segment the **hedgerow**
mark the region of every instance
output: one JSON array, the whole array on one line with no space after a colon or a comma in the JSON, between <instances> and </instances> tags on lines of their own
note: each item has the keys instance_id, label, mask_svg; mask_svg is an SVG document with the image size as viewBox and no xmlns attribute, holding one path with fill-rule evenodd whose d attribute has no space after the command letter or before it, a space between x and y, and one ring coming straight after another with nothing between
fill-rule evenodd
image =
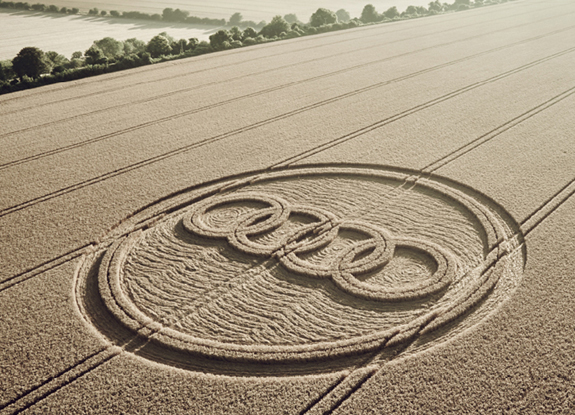
<instances>
[{"instance_id":1,"label":"hedgerow","mask_svg":"<svg viewBox=\"0 0 575 415\"><path fill-rule=\"evenodd\" d=\"M177 9L165 8L162 15L137 12L126 12L110 11L111 18L127 18L223 26L220 30L210 36L210 42L200 41L196 38L176 40L164 32L154 37L148 43L132 38L121 42L109 37L94 41L93 45L84 52L74 52L70 60L56 52L50 51L45 53L37 48L28 47L21 50L16 58L10 61L0 61L0 94L6 93L113 72L166 61L191 57L223 50L244 47L274 41L347 29L367 24L383 23L400 20L416 18L448 12L466 10L472 7L480 7L510 1L504 0L457 0L452 4L442 3L436 0L429 3L429 8L410 6L401 14L394 6L382 13L378 13L373 5L369 4L364 7L360 18L349 19L349 13L342 9L335 13L329 10L320 8L311 16L309 25L300 22L294 14L274 17L269 24L261 22L244 21L240 13L234 13L227 23L224 19L213 19L190 16L188 12ZM6 2L0 0L0 8L67 14L78 14L78 9L59 8L38 3L33 5L21 2ZM25 51L35 57L30 61L23 60L30 66L39 66L21 70L23 58L18 56ZM87 12L92 15L105 16L104 12L94 8Z\"/></svg>"}]
</instances>

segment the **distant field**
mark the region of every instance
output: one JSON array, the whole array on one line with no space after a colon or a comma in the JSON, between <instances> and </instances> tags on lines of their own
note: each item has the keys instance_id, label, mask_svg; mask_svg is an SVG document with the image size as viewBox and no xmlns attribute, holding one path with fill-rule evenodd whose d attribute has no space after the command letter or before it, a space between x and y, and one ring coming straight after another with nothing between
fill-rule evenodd
<instances>
[{"instance_id":1,"label":"distant field","mask_svg":"<svg viewBox=\"0 0 575 415\"><path fill-rule=\"evenodd\" d=\"M9 12L5 9L0 9L0 26L4 35L0 38L0 60L11 59L25 46L35 46L45 51L53 50L68 57L75 51L84 51L89 48L93 41L109 36L119 40L123 40L134 37L146 41L161 32L165 31L175 38L197 38L201 40L208 40L210 35L216 31L218 27L184 25L81 16L65 16L25 12ZM352 17L359 17L363 8L369 0L343 0L307 2L301 0L293 2L243 0L231 2L216 0L210 3L194 0L174 2L166 0L153 2L142 0L115 1L87 0L56 0L44 3L54 4L60 7L77 7L84 13L96 6L99 10L138 11L149 13L161 13L165 7L180 8L200 17L229 18L234 12L241 12L245 20L270 21L273 16L295 13L301 21L307 21L313 12L320 7L325 7L335 11L341 8L348 10ZM376 4L377 10L381 12L396 5L401 12L409 5L427 5L430 0L384 0Z\"/></svg>"},{"instance_id":2,"label":"distant field","mask_svg":"<svg viewBox=\"0 0 575 415\"><path fill-rule=\"evenodd\" d=\"M0 39L0 60L11 59L25 46L35 46L45 51L53 50L68 57L75 51L84 51L96 40L109 36L121 40L135 37L142 40L147 41L157 34L164 31L176 38L190 38L195 37L201 40L208 40L210 35L216 31L217 27L182 25L79 16L66 16L21 12L10 12L0 8L0 26L4 35ZM172 2L167 0L157 1L133 0L123 1L55 0L47 3L63 7L78 7L82 13L96 6L99 10L138 11L149 13L161 13L164 8L169 7L185 10L196 16L228 19L234 12L241 12L245 20L270 21L273 16L295 13L301 21L307 21L313 12L320 7L325 7L335 11L341 8L348 10L352 17L359 17L363 8L369 0L356 0L352 1L338 0L330 2L322 0L312 3L299 0L291 3L276 1L266 2L251 0L230 2L219 0L212 2L186 1ZM429 0L384 0L375 6L379 12L396 5L401 12L409 5L427 5Z\"/></svg>"},{"instance_id":3,"label":"distant field","mask_svg":"<svg viewBox=\"0 0 575 415\"><path fill-rule=\"evenodd\" d=\"M275 15L280 14L295 13L303 21L307 21L313 12L320 7L325 7L335 11L342 8L348 10L353 17L358 17L366 4L371 2L367 0L321 0L311 1L299 0L287 2L276 0L269 1L255 0L237 0L233 1L221 0L215 0L208 2L196 0L159 0L155 1L139 0L128 0L124 1L114 0L55 0L45 3L54 4L60 7L75 7L86 11L91 8L96 7L101 10L136 11L151 13L157 13L168 7L173 8L179 8L199 17L228 18L235 12L241 12L245 20L259 21L264 20L268 21ZM430 0L382 0L374 3L377 10L381 12L395 5L402 12L408 5L427 6Z\"/></svg>"},{"instance_id":4,"label":"distant field","mask_svg":"<svg viewBox=\"0 0 575 415\"><path fill-rule=\"evenodd\" d=\"M176 38L190 38L195 37L201 40L207 40L212 33L216 31L218 27L206 26L198 26L194 27L187 25L100 18L81 16L64 16L20 12L16 13L0 13L0 25L4 34L0 39L0 60L11 59L25 46L35 46L45 51L55 51L69 58L74 51L84 51L89 48L93 41L109 36L119 40L123 40L134 37L145 41L164 31Z\"/></svg>"}]
</instances>

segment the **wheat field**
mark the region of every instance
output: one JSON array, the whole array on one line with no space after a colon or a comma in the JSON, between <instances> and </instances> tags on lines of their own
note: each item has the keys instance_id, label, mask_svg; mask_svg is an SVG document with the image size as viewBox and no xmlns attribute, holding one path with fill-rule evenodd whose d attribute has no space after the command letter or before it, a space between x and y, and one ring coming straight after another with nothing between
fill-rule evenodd
<instances>
[{"instance_id":1,"label":"wheat field","mask_svg":"<svg viewBox=\"0 0 575 415\"><path fill-rule=\"evenodd\" d=\"M575 282L575 145L574 4L564 0L523 0L467 11L298 38L168 62L2 96L0 132L0 414L89 413L317 414L418 413L571 413L575 404L573 337Z\"/></svg>"}]
</instances>

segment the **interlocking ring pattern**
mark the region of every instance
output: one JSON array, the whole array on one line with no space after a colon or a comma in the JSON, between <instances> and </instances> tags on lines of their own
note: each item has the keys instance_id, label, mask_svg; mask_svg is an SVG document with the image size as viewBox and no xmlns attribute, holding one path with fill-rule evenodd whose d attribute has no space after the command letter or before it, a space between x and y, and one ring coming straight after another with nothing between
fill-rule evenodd
<instances>
[{"instance_id":1,"label":"interlocking ring pattern","mask_svg":"<svg viewBox=\"0 0 575 415\"><path fill-rule=\"evenodd\" d=\"M286 269L295 273L315 278L329 278L343 291L354 296L375 301L395 301L422 298L445 289L452 282L455 272L455 262L449 253L434 244L421 240L395 237L382 228L357 220L342 220L324 209L301 205L291 205L282 198L254 192L215 197L207 199L197 204L183 218L183 226L190 233L209 238L226 239L231 246L244 253L271 258L276 257ZM430 256L436 262L436 269L432 276L419 282L398 287L388 287L376 286L360 280L356 276L383 268L392 258L396 248L404 248L422 252ZM352 231L367 236L365 240L357 241L337 255L333 260L326 264L313 263L301 258L302 255L319 251L334 241L342 230ZM224 224L212 225L207 222L206 218L210 211L232 204L250 202L260 204L266 207L242 214ZM311 223L303 225L272 242L268 241L256 241L252 238L271 233L287 222L292 215L301 215L313 219Z\"/></svg>"}]
</instances>

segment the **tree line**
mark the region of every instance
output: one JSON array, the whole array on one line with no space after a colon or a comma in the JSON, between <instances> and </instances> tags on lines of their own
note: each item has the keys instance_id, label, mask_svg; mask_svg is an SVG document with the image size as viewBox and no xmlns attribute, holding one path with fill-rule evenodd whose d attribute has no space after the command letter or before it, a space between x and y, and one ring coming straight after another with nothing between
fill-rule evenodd
<instances>
[{"instance_id":1,"label":"tree line","mask_svg":"<svg viewBox=\"0 0 575 415\"><path fill-rule=\"evenodd\" d=\"M259 31L251 26L245 26L241 13L234 13L225 24L230 29L220 29L209 37L209 41L200 41L196 38L184 39L174 39L165 32L154 37L147 43L134 38L121 41L108 37L95 41L85 52L78 51L73 53L70 59L54 51L45 52L35 47L24 47L13 60L0 61L0 94L117 71L160 62L273 41L356 27L361 25L415 18L453 11L465 10L471 8L506 2L510 0L455 0L453 4L443 3L436 0L429 3L429 7L409 6L402 14L394 6L380 14L371 3L365 6L359 18L351 18L348 12L342 9L335 12L321 7L311 15L308 23L301 22L295 14L274 17L269 24L264 22ZM7 3L0 1L0 6Z\"/></svg>"},{"instance_id":2,"label":"tree line","mask_svg":"<svg viewBox=\"0 0 575 415\"><path fill-rule=\"evenodd\" d=\"M77 8L68 8L64 7L60 8L54 5L48 5L38 3L30 5L29 3L25 2L6 2L0 1L0 8L12 9L28 11L34 11L51 13L70 14L78 14L80 10Z\"/></svg>"},{"instance_id":3,"label":"tree line","mask_svg":"<svg viewBox=\"0 0 575 415\"><path fill-rule=\"evenodd\" d=\"M177 9L167 8L163 10L162 14L152 14L135 11L120 12L116 10L106 11L95 7L88 10L87 15L94 16L132 19L178 23L201 25L222 26L226 24L226 19L202 18L195 16L190 16L190 12ZM48 13L69 14L75 15L81 12L78 8L68 8L64 7L60 8L54 5L47 5L39 3L33 4L25 2L6 2L0 0L0 8L28 11L32 11ZM245 21L244 25L255 27L263 27L265 22L258 23L251 21Z\"/></svg>"}]
</instances>

